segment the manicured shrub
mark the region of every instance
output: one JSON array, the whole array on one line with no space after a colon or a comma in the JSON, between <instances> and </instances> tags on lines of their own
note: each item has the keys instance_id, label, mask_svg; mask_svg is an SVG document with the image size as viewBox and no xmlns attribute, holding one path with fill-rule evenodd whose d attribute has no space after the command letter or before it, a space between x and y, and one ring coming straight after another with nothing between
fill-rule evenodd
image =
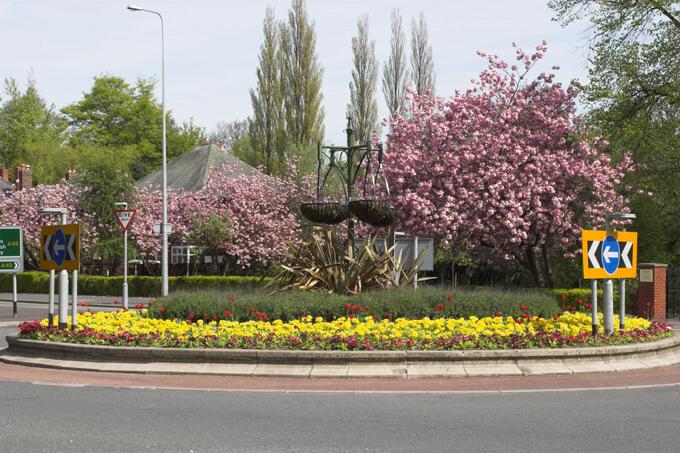
<instances>
[{"instance_id":1,"label":"manicured shrub","mask_svg":"<svg viewBox=\"0 0 680 453\"><path fill-rule=\"evenodd\" d=\"M169 277L170 291L195 290L215 290L230 291L236 289L244 289L256 287L264 284L261 277L229 276L225 277L215 276L190 276L186 277ZM80 274L78 280L79 294L94 296L119 296L122 294L123 276L93 276ZM161 293L161 282L160 277L141 276L129 276L128 280L130 297L158 297ZM25 272L18 275L18 287L20 293L35 293L46 294L49 290L49 274L45 272ZM0 274L0 292L12 292L12 285L11 274Z\"/></svg>"},{"instance_id":2,"label":"manicured shrub","mask_svg":"<svg viewBox=\"0 0 680 453\"><path fill-rule=\"evenodd\" d=\"M150 316L168 319L219 320L279 319L287 321L309 315L330 320L345 316L361 317L370 315L378 319L395 319L401 317L413 319L443 317L494 316L498 315L520 317L527 314L549 317L562 311L553 296L542 292L507 292L495 290L455 291L444 287L430 286L416 290L406 289L380 290L368 292L355 296L343 296L321 292L299 291L285 291L270 296L262 291L236 292L180 292L157 300L150 308Z\"/></svg>"}]
</instances>

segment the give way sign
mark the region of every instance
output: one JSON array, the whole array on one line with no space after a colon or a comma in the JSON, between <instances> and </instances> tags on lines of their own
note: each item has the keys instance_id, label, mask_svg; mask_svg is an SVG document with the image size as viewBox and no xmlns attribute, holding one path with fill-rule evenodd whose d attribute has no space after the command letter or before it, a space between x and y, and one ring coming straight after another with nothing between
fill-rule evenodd
<instances>
[{"instance_id":1,"label":"give way sign","mask_svg":"<svg viewBox=\"0 0 680 453\"><path fill-rule=\"evenodd\" d=\"M614 279L635 278L637 265L637 232L612 231L582 230L583 279Z\"/></svg>"},{"instance_id":2,"label":"give way sign","mask_svg":"<svg viewBox=\"0 0 680 453\"><path fill-rule=\"evenodd\" d=\"M136 214L136 209L129 209L127 210L115 210L113 211L115 215L117 220L121 227L123 232L127 231L132 221Z\"/></svg>"}]
</instances>

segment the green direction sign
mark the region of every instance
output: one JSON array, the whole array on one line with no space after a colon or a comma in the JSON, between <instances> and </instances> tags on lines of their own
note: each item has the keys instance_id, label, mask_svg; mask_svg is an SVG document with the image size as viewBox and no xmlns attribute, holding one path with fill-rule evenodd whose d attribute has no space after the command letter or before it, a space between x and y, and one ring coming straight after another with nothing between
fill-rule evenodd
<instances>
[{"instance_id":1,"label":"green direction sign","mask_svg":"<svg viewBox=\"0 0 680 453\"><path fill-rule=\"evenodd\" d=\"M0 258L10 257L17 258L22 256L21 243L21 232L20 228L9 227L11 228L2 227L0 230Z\"/></svg>"},{"instance_id":2,"label":"green direction sign","mask_svg":"<svg viewBox=\"0 0 680 453\"><path fill-rule=\"evenodd\" d=\"M18 271L20 267L20 265L19 261L15 260L11 261L0 261L0 271L8 271L12 272L14 271Z\"/></svg>"},{"instance_id":3,"label":"green direction sign","mask_svg":"<svg viewBox=\"0 0 680 453\"><path fill-rule=\"evenodd\" d=\"M0 227L0 273L15 272L23 272L23 236L21 228L12 226L13 227Z\"/></svg>"}]
</instances>

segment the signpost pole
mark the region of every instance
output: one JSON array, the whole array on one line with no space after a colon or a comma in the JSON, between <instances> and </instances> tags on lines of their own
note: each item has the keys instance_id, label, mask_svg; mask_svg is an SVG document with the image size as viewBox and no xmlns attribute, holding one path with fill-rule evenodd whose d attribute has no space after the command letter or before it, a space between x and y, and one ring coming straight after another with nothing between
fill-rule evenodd
<instances>
[{"instance_id":1,"label":"signpost pole","mask_svg":"<svg viewBox=\"0 0 680 453\"><path fill-rule=\"evenodd\" d=\"M69 285L68 276L68 270L61 270L59 276L59 309L58 324L59 328L63 330L67 328L68 306L68 300L69 292L68 283Z\"/></svg>"},{"instance_id":2,"label":"signpost pole","mask_svg":"<svg viewBox=\"0 0 680 453\"><path fill-rule=\"evenodd\" d=\"M127 229L123 232L124 250L124 257L123 261L124 269L123 294L123 306L126 311L128 308L128 234Z\"/></svg>"},{"instance_id":3,"label":"signpost pole","mask_svg":"<svg viewBox=\"0 0 680 453\"><path fill-rule=\"evenodd\" d=\"M68 284L68 272L65 270L61 270L59 277L59 328L65 329L67 325L68 309L68 295L69 291ZM64 225L67 223L67 211L61 211L61 224Z\"/></svg>"},{"instance_id":4,"label":"signpost pole","mask_svg":"<svg viewBox=\"0 0 680 453\"><path fill-rule=\"evenodd\" d=\"M71 315L72 319L71 326L71 330L75 330L77 325L78 309L78 286L77 288L78 280L78 271L74 270L72 273L72 306Z\"/></svg>"},{"instance_id":5,"label":"signpost pole","mask_svg":"<svg viewBox=\"0 0 680 453\"><path fill-rule=\"evenodd\" d=\"M598 321L597 293L598 287L596 278L591 281L591 298L592 320L592 335L595 336L598 334L598 327L599 319Z\"/></svg>"},{"instance_id":6,"label":"signpost pole","mask_svg":"<svg viewBox=\"0 0 680 453\"><path fill-rule=\"evenodd\" d=\"M17 318L18 301L17 288L17 273L13 273L12 275L13 283L13 318Z\"/></svg>"},{"instance_id":7,"label":"signpost pole","mask_svg":"<svg viewBox=\"0 0 680 453\"><path fill-rule=\"evenodd\" d=\"M610 334L613 333L613 317L614 313L613 302L613 281L610 279L605 279L603 286L603 306L604 328L606 334ZM605 229L609 234L610 228L610 216L605 214Z\"/></svg>"},{"instance_id":8,"label":"signpost pole","mask_svg":"<svg viewBox=\"0 0 680 453\"><path fill-rule=\"evenodd\" d=\"M54 322L54 312L55 306L54 308L55 296L55 270L49 270L49 291L48 314L48 323L51 328Z\"/></svg>"},{"instance_id":9,"label":"signpost pole","mask_svg":"<svg viewBox=\"0 0 680 453\"><path fill-rule=\"evenodd\" d=\"M625 327L625 302L626 280L622 278L619 282L620 309L619 316L619 327L622 331Z\"/></svg>"}]
</instances>

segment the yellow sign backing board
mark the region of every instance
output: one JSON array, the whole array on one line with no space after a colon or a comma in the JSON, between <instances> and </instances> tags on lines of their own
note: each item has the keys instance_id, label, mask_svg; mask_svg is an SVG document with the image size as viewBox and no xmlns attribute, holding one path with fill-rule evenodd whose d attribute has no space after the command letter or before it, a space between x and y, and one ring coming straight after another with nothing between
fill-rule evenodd
<instances>
[{"instance_id":1,"label":"yellow sign backing board","mask_svg":"<svg viewBox=\"0 0 680 453\"><path fill-rule=\"evenodd\" d=\"M76 224L70 225L63 225L43 226L41 231L40 260L40 270L79 270L80 266L80 225Z\"/></svg>"},{"instance_id":2,"label":"yellow sign backing board","mask_svg":"<svg viewBox=\"0 0 680 453\"><path fill-rule=\"evenodd\" d=\"M636 278L637 260L637 232L589 230L582 230L583 274L583 279L617 279Z\"/></svg>"}]
</instances>

